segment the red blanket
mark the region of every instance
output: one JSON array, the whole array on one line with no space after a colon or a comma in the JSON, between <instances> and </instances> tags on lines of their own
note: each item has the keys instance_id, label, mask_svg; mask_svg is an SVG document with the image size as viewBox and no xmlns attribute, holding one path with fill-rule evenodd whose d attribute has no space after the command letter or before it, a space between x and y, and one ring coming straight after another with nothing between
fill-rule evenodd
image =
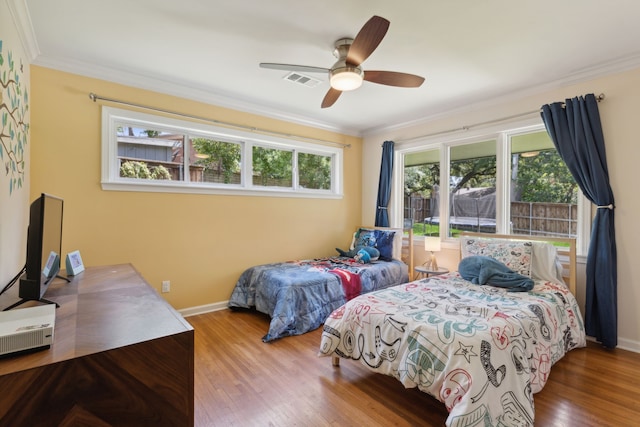
<instances>
[{"instance_id":1,"label":"red blanket","mask_svg":"<svg viewBox=\"0 0 640 427\"><path fill-rule=\"evenodd\" d=\"M347 300L349 300L361 294L361 280L359 275L353 272L344 269L337 268L328 271L334 274L340 278L345 294Z\"/></svg>"}]
</instances>

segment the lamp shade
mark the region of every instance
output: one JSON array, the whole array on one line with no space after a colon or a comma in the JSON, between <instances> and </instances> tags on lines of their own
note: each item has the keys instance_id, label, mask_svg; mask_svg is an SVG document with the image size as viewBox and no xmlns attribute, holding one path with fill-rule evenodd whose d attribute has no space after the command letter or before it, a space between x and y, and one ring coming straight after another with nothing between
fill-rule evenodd
<instances>
[{"instance_id":1,"label":"lamp shade","mask_svg":"<svg viewBox=\"0 0 640 427\"><path fill-rule=\"evenodd\" d=\"M425 251L427 251L436 252L441 250L441 242L439 237L430 237L426 236L424 242Z\"/></svg>"}]
</instances>

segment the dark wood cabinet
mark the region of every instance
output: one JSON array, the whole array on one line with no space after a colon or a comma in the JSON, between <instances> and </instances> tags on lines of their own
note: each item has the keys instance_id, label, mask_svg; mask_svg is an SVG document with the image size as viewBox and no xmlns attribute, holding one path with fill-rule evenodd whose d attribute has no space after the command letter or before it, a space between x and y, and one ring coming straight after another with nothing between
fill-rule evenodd
<instances>
[{"instance_id":1,"label":"dark wood cabinet","mask_svg":"<svg viewBox=\"0 0 640 427\"><path fill-rule=\"evenodd\" d=\"M45 297L61 305L57 310L52 348L33 353L0 359L0 426L192 426L194 422L194 332L192 326L152 288L130 264L89 268L67 283L58 279L49 288ZM17 299L13 289L0 298L0 308L7 307Z\"/></svg>"}]
</instances>

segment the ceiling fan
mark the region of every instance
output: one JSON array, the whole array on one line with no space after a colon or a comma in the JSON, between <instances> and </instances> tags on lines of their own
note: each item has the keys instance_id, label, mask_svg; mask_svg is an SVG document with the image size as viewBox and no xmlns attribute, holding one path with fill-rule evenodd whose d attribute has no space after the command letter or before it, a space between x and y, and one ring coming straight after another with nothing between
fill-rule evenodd
<instances>
[{"instance_id":1,"label":"ceiling fan","mask_svg":"<svg viewBox=\"0 0 640 427\"><path fill-rule=\"evenodd\" d=\"M353 39L349 38L342 38L336 41L334 54L338 59L331 68L275 63L259 63L260 67L271 69L316 73L328 73L331 87L323 99L321 107L326 108L332 106L337 100L343 91L348 91L356 89L361 86L363 80L384 85L403 87L419 87L425 81L424 77L405 73L389 71L377 71L363 70L361 63L369 57L378 46L386 34L390 23L387 19L377 16L372 16Z\"/></svg>"}]
</instances>

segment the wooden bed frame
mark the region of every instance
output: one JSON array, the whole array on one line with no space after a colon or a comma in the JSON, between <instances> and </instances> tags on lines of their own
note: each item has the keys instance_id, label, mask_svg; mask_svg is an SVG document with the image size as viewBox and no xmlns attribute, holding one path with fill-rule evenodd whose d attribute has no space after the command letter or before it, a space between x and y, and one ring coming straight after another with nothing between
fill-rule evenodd
<instances>
[{"instance_id":1,"label":"wooden bed frame","mask_svg":"<svg viewBox=\"0 0 640 427\"><path fill-rule=\"evenodd\" d=\"M405 236L403 230L403 237L402 260L409 266L409 277L410 279L414 277L414 256L413 233L413 229L409 227L407 236Z\"/></svg>"}]
</instances>

